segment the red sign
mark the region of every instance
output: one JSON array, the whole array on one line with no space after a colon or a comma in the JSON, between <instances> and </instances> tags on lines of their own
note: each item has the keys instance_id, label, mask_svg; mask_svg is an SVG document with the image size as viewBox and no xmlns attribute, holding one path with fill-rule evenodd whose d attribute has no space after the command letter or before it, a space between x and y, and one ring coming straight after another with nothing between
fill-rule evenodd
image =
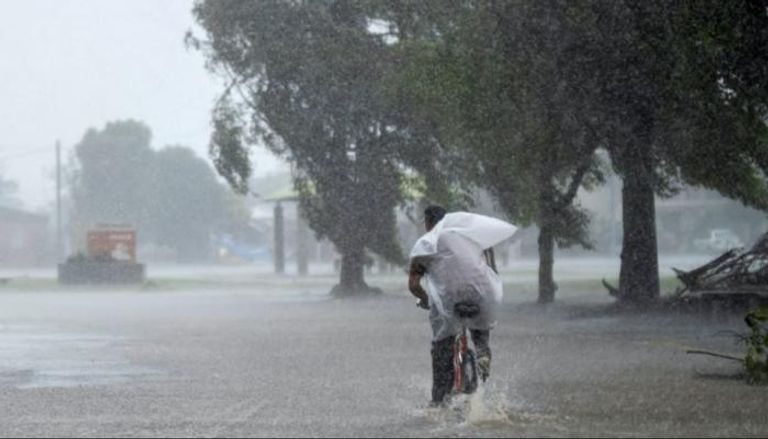
<instances>
[{"instance_id":1,"label":"red sign","mask_svg":"<svg viewBox=\"0 0 768 439\"><path fill-rule=\"evenodd\" d=\"M88 255L93 258L103 258L128 261L136 263L136 234L135 230L127 229L120 229L116 230L110 229L88 231L87 236L87 247Z\"/></svg>"}]
</instances>

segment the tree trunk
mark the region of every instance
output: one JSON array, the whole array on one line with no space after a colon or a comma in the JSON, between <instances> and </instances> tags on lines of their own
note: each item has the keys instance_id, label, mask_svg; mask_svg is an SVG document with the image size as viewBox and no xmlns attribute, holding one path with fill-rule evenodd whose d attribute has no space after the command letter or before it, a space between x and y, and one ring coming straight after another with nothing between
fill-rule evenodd
<instances>
[{"instance_id":1,"label":"tree trunk","mask_svg":"<svg viewBox=\"0 0 768 439\"><path fill-rule=\"evenodd\" d=\"M551 183L553 178L551 174L552 164L547 164L540 175L539 182L540 185L538 197L539 209L539 215L538 222L540 229L538 240L539 264L539 293L538 302L541 304L547 304L554 301L555 294L557 287L554 281L553 276L555 233L554 227L555 203L555 190Z\"/></svg>"},{"instance_id":2,"label":"tree trunk","mask_svg":"<svg viewBox=\"0 0 768 439\"><path fill-rule=\"evenodd\" d=\"M660 295L658 268L658 258L655 216L655 207L650 150L645 147L635 147L633 154L633 166L625 173L622 191L623 241L619 286L619 301L626 303L646 305L658 299Z\"/></svg>"},{"instance_id":3,"label":"tree trunk","mask_svg":"<svg viewBox=\"0 0 768 439\"><path fill-rule=\"evenodd\" d=\"M340 278L340 283L332 289L331 294L338 297L353 296L380 292L379 289L369 287L365 282L364 278L365 258L365 251L361 249L359 250L351 250L342 255Z\"/></svg>"},{"instance_id":4,"label":"tree trunk","mask_svg":"<svg viewBox=\"0 0 768 439\"><path fill-rule=\"evenodd\" d=\"M359 287L365 285L364 278L364 264L362 252L352 252L342 256L341 272L340 281L340 285L348 290L353 291Z\"/></svg>"},{"instance_id":5,"label":"tree trunk","mask_svg":"<svg viewBox=\"0 0 768 439\"><path fill-rule=\"evenodd\" d=\"M541 228L538 239L539 263L539 292L538 303L545 304L553 302L557 288L553 278L554 252L554 236L550 225L546 221L541 223Z\"/></svg>"}]
</instances>

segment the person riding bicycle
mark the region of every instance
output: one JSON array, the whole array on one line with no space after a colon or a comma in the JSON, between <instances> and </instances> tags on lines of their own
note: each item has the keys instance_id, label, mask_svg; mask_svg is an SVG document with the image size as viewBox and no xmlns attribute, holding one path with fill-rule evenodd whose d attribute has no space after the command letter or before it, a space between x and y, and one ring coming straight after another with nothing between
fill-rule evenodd
<instances>
[{"instance_id":1,"label":"person riding bicycle","mask_svg":"<svg viewBox=\"0 0 768 439\"><path fill-rule=\"evenodd\" d=\"M410 254L409 289L419 301L419 306L430 310L430 322L433 333L431 354L433 371L432 404L437 405L442 404L451 391L453 382L452 350L454 338L463 327L469 328L478 356L477 363L481 378L485 381L490 373L491 352L489 344L490 329L495 325L494 315L495 307L501 300L503 294L500 280L495 270L492 247L511 237L517 231L516 227L503 221L485 216L465 212L447 213L441 206L428 206L424 213L424 223L427 233L417 240ZM420 285L423 277L427 282L427 291Z\"/></svg>"}]
</instances>

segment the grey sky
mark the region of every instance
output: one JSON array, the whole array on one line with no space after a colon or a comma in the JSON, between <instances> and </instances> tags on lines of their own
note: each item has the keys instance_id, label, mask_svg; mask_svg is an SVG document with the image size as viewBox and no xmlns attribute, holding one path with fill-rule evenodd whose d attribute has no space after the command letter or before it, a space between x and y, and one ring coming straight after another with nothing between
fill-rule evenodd
<instances>
[{"instance_id":1,"label":"grey sky","mask_svg":"<svg viewBox=\"0 0 768 439\"><path fill-rule=\"evenodd\" d=\"M28 208L39 209L53 200L54 188L52 178L55 140L60 139L67 154L90 126L102 128L107 121L128 118L141 119L153 129L153 147L159 148L169 144L181 144L193 148L199 155L207 158L207 144L210 132L209 114L211 103L221 88L220 82L205 70L203 58L199 53L186 49L183 42L185 32L193 26L190 0L2 0L0 19L0 51L3 61L0 65L0 173L18 182L21 196ZM279 162L264 151L256 156L258 174L275 169Z\"/></svg>"}]
</instances>

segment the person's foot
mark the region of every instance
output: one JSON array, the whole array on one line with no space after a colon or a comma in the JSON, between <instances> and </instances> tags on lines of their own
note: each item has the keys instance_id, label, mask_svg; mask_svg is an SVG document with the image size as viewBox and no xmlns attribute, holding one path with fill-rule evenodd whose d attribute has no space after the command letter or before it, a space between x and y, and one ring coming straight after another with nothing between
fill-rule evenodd
<instances>
[{"instance_id":1,"label":"person's foot","mask_svg":"<svg viewBox=\"0 0 768 439\"><path fill-rule=\"evenodd\" d=\"M446 401L430 401L427 407L427 408L432 409L445 408L447 405Z\"/></svg>"},{"instance_id":2,"label":"person's foot","mask_svg":"<svg viewBox=\"0 0 768 439\"><path fill-rule=\"evenodd\" d=\"M488 378L490 373L490 369L491 359L489 356L480 356L477 361L478 371L481 379L484 383Z\"/></svg>"}]
</instances>

